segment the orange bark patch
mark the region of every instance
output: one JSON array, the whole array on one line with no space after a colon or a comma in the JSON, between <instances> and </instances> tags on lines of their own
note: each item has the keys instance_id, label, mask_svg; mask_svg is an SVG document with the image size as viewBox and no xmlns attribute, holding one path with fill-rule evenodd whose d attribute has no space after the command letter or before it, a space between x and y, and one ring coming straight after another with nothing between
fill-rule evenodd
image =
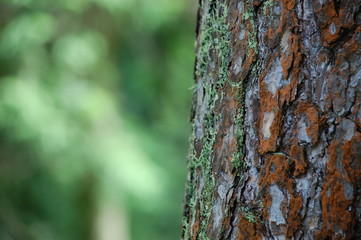
<instances>
[{"instance_id":1,"label":"orange bark patch","mask_svg":"<svg viewBox=\"0 0 361 240\"><path fill-rule=\"evenodd\" d=\"M284 199L279 205L279 211L286 220L286 224L277 224L271 221L278 234L283 234L289 237L293 236L294 232L299 228L301 221L299 214L302 206L302 200L294 190L294 181L292 178L290 160L285 154L270 154L265 157L265 169L262 173L259 183L262 192L266 192L263 196L262 202L263 200L264 208L262 214L264 218L270 220L270 210L272 206L272 199L271 190L272 186L277 186L280 190L285 192Z\"/></svg>"},{"instance_id":2,"label":"orange bark patch","mask_svg":"<svg viewBox=\"0 0 361 240\"><path fill-rule=\"evenodd\" d=\"M323 33L324 45L327 46L331 43L338 39L340 35L340 23L338 19L336 18L331 22L323 28L322 33Z\"/></svg>"},{"instance_id":3,"label":"orange bark patch","mask_svg":"<svg viewBox=\"0 0 361 240\"><path fill-rule=\"evenodd\" d=\"M285 27L290 26L297 26L298 24L298 19L294 11L295 1L293 0L281 0L282 5L281 20L280 26L278 27L277 32L281 33L282 32L284 31Z\"/></svg>"},{"instance_id":4,"label":"orange bark patch","mask_svg":"<svg viewBox=\"0 0 361 240\"><path fill-rule=\"evenodd\" d=\"M238 240L261 240L262 238L260 234L260 224L258 223L254 223L250 222L245 218L241 215L239 216L238 231Z\"/></svg>"},{"instance_id":5,"label":"orange bark patch","mask_svg":"<svg viewBox=\"0 0 361 240\"><path fill-rule=\"evenodd\" d=\"M321 233L317 233L324 239L328 237L340 237L352 229L351 228L353 219L352 214L348 209L352 201L346 200L344 193L344 185L342 177L338 172L332 175L328 175L326 183L323 186L323 190L321 194L322 214L323 225Z\"/></svg>"},{"instance_id":6,"label":"orange bark patch","mask_svg":"<svg viewBox=\"0 0 361 240\"><path fill-rule=\"evenodd\" d=\"M288 10L292 10L294 8L295 4L295 0L282 0L282 6L286 8Z\"/></svg>"},{"instance_id":7,"label":"orange bark patch","mask_svg":"<svg viewBox=\"0 0 361 240\"><path fill-rule=\"evenodd\" d=\"M311 143L313 144L317 143L319 136L319 120L318 113L315 107L310 103L308 103L301 101L298 105L296 111L297 116L298 114L298 120L300 119L302 115L305 115L307 119L306 120L306 130L307 136L311 139ZM300 129L297 130L300 131Z\"/></svg>"},{"instance_id":8,"label":"orange bark patch","mask_svg":"<svg viewBox=\"0 0 361 240\"><path fill-rule=\"evenodd\" d=\"M287 182L286 172L289 170L289 165L288 158L286 155L282 154L270 154L272 155L267 155L265 158L265 175L264 177L260 179L259 184L261 187L270 185L274 183L281 183L283 184Z\"/></svg>"},{"instance_id":9,"label":"orange bark patch","mask_svg":"<svg viewBox=\"0 0 361 240\"><path fill-rule=\"evenodd\" d=\"M271 39L275 38L276 34L275 30L272 28L268 28L267 34L267 38L270 39Z\"/></svg>"},{"instance_id":10,"label":"orange bark patch","mask_svg":"<svg viewBox=\"0 0 361 240\"><path fill-rule=\"evenodd\" d=\"M287 78L289 74L291 67L298 67L301 60L302 59L301 54L299 51L299 38L296 34L289 33L288 35L288 39L284 39L283 41L288 41L283 43L286 46L282 46L283 49L281 59L283 70L284 78Z\"/></svg>"},{"instance_id":11,"label":"orange bark patch","mask_svg":"<svg viewBox=\"0 0 361 240\"><path fill-rule=\"evenodd\" d=\"M328 1L321 4L317 1L315 1L314 4L314 11L323 16L324 19L328 19L323 22L321 26L321 30L322 36L324 41L323 42L324 46L328 46L333 42L339 37L340 27L339 29L340 22L338 18L336 10L334 1Z\"/></svg>"},{"instance_id":12,"label":"orange bark patch","mask_svg":"<svg viewBox=\"0 0 361 240\"><path fill-rule=\"evenodd\" d=\"M302 207L302 200L300 196L293 196L290 201L289 205L289 209L287 221L288 224L287 229L287 237L292 237L301 224L301 220L300 211Z\"/></svg>"},{"instance_id":13,"label":"orange bark patch","mask_svg":"<svg viewBox=\"0 0 361 240\"><path fill-rule=\"evenodd\" d=\"M360 45L355 38L356 34L360 33L361 31L361 26L358 26L356 29L352 39L346 43L345 43L343 47L346 49L349 54L353 54L355 51L359 50L361 46Z\"/></svg>"},{"instance_id":14,"label":"orange bark patch","mask_svg":"<svg viewBox=\"0 0 361 240\"><path fill-rule=\"evenodd\" d=\"M330 159L327 165L326 177L321 194L322 214L323 225L322 226L322 230L318 232L318 237L324 239L328 237L333 237L342 239L351 237L352 230L355 220L355 210L352 206L355 194L354 195L355 187L360 188L361 172L361 133L356 132L350 140L343 142L335 139L329 147Z\"/></svg>"},{"instance_id":15,"label":"orange bark patch","mask_svg":"<svg viewBox=\"0 0 361 240\"><path fill-rule=\"evenodd\" d=\"M295 99L298 81L299 69L293 67L291 80L290 84L278 89L276 85L273 86L275 93L270 92L265 81L266 73L261 77L260 90L261 88L260 97L260 108L261 112L260 117L260 129L259 133L260 145L259 151L262 155L276 150L279 139L279 135L281 127L282 121L281 122L282 114L282 108L285 102L290 102ZM318 128L317 124L314 128ZM315 111L311 111L310 115L311 114ZM310 131L313 131L310 126Z\"/></svg>"},{"instance_id":16,"label":"orange bark patch","mask_svg":"<svg viewBox=\"0 0 361 240\"><path fill-rule=\"evenodd\" d=\"M318 15L320 20L318 21L323 41L323 45L328 47L336 42L341 36L341 29L349 29L353 27L355 23L352 16L353 12L348 9L341 8L336 11L335 1L328 1L321 3L318 1L314 1L313 6L314 4L314 10ZM351 4L350 2L349 7L351 8L356 5Z\"/></svg>"},{"instance_id":17,"label":"orange bark patch","mask_svg":"<svg viewBox=\"0 0 361 240\"><path fill-rule=\"evenodd\" d=\"M304 147L300 146L297 145L299 144L294 144L296 145L292 145L290 149L290 157L295 163L295 167L294 176L298 177L299 176L303 174L305 174L307 167L307 163L305 159Z\"/></svg>"}]
</instances>

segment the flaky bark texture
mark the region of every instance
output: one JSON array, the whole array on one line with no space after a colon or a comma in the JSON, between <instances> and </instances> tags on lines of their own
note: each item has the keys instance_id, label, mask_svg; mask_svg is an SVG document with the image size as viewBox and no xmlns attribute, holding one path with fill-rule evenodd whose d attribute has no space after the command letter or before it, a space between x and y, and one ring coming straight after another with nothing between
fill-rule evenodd
<instances>
[{"instance_id":1,"label":"flaky bark texture","mask_svg":"<svg viewBox=\"0 0 361 240\"><path fill-rule=\"evenodd\" d=\"M196 69L195 74L196 82L192 116L193 128L189 164L189 170L183 220L183 239L361 239L361 21L360 0L281 0L277 1L245 0L202 0L199 8Z\"/></svg>"}]
</instances>

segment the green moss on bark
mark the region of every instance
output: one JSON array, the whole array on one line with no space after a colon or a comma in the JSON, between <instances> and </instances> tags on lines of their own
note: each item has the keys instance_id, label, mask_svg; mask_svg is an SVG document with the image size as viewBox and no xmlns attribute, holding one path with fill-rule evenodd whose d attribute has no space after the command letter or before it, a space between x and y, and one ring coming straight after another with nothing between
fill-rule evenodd
<instances>
[{"instance_id":1,"label":"green moss on bark","mask_svg":"<svg viewBox=\"0 0 361 240\"><path fill-rule=\"evenodd\" d=\"M206 107L202 124L203 125L202 148L200 155L197 158L194 148L194 135L191 144L191 152L189 162L189 171L192 176L188 183L186 205L189 209L189 214L188 219L183 219L184 238L189 238L189 230L190 221L196 217L196 206L199 210L199 224L198 239L209 239L206 232L214 203L214 198L213 194L215 187L215 181L212 172L212 167L213 147L218 129L218 124L220 116L213 111L218 100L223 98L223 87L228 78L228 68L230 60L230 53L231 49L229 45L230 39L229 25L226 20L228 9L227 5L223 2L217 0L212 2L206 6L201 6L204 11L199 39L199 48L197 56L196 75L198 82L201 81L204 93L203 101ZM203 187L198 189L201 193L196 192L196 184L201 184L196 181L201 181ZM195 179L196 174L200 174L199 178ZM196 131L194 126L193 131Z\"/></svg>"}]
</instances>

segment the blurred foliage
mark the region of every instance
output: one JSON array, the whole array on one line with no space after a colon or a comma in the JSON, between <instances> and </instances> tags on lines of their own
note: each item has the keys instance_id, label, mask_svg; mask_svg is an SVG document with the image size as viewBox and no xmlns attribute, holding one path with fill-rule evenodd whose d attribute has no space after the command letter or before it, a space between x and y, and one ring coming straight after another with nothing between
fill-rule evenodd
<instances>
[{"instance_id":1,"label":"blurred foliage","mask_svg":"<svg viewBox=\"0 0 361 240\"><path fill-rule=\"evenodd\" d=\"M85 239L110 240L117 239L158 240L179 238L189 129L188 116L192 87L194 29L195 23L195 1L152 0L1 0L0 5L0 239L45 240L78 240Z\"/></svg>"}]
</instances>

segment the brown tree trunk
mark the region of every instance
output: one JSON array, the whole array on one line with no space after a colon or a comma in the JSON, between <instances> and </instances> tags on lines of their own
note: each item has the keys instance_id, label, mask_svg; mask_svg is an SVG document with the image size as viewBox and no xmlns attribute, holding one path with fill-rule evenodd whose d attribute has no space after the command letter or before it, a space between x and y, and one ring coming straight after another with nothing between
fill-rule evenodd
<instances>
[{"instance_id":1,"label":"brown tree trunk","mask_svg":"<svg viewBox=\"0 0 361 240\"><path fill-rule=\"evenodd\" d=\"M183 239L361 239L361 36L361 0L266 0L202 0L199 8L196 68L195 73L196 84L192 115L193 128L189 161L189 170L183 220Z\"/></svg>"}]
</instances>

